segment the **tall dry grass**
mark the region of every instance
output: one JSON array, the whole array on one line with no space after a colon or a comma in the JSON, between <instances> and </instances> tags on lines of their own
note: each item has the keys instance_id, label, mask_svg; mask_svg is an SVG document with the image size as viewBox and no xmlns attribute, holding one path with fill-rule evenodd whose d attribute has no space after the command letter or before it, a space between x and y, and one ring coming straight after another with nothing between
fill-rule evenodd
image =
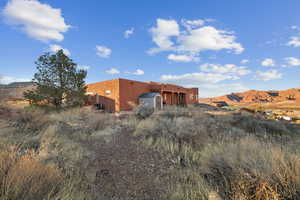
<instances>
[{"instance_id":1,"label":"tall dry grass","mask_svg":"<svg viewBox=\"0 0 300 200\"><path fill-rule=\"evenodd\" d=\"M207 177L207 181L222 195L224 199L238 199L255 200L272 199L276 200L283 199L299 199L300 195L300 155L289 151L288 149L283 149L279 146L273 143L269 143L261 142L254 138L244 138L237 142L227 143L205 148L202 152L201 161L201 165L199 171L203 176Z\"/></svg>"},{"instance_id":2,"label":"tall dry grass","mask_svg":"<svg viewBox=\"0 0 300 200\"><path fill-rule=\"evenodd\" d=\"M16 152L0 152L0 199L7 200L31 200L52 199L56 196L59 191L59 188L63 186L63 177L60 171L54 165L50 164L43 164L34 158L33 154L27 153L29 154L20 155Z\"/></svg>"}]
</instances>

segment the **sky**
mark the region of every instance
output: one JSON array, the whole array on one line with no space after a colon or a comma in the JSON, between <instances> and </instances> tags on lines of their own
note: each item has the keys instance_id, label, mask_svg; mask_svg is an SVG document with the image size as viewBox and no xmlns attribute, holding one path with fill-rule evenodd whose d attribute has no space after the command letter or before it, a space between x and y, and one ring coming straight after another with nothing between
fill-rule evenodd
<instances>
[{"instance_id":1,"label":"sky","mask_svg":"<svg viewBox=\"0 0 300 200\"><path fill-rule=\"evenodd\" d=\"M117 78L123 78L141 81L155 81L180 85L187 87L199 87L199 97L210 97L253 89L260 90L276 90L300 87L300 0L251 0L246 1L238 0L132 0L128 1L120 0L101 1L97 0L82 1L66 0L0 0L0 83L5 84L16 81L27 81L31 79L36 71L35 60L46 52L54 53L61 49L78 64L78 69L85 69L89 73L85 82L90 83Z\"/></svg>"}]
</instances>

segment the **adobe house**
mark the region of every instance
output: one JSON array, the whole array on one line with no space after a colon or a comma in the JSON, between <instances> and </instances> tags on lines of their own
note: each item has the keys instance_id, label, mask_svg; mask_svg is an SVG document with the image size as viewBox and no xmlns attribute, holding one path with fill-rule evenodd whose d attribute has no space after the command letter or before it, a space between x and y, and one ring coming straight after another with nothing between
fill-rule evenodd
<instances>
[{"instance_id":1,"label":"adobe house","mask_svg":"<svg viewBox=\"0 0 300 200\"><path fill-rule=\"evenodd\" d=\"M87 94L89 95L88 102L89 105L97 105L101 109L112 112L127 111L132 110L132 105L135 104L136 105L143 104L157 108L161 108L165 105L175 105L198 104L198 88L186 88L179 86L170 84L166 84L155 82L143 82L131 80L124 79L118 78L120 79L115 79L106 81L89 84L87 84Z\"/></svg>"}]
</instances>

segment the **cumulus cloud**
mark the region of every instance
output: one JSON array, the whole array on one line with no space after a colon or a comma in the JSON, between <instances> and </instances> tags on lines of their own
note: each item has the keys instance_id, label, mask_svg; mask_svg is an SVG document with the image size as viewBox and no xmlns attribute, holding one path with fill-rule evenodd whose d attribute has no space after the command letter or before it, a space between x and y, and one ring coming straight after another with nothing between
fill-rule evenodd
<instances>
[{"instance_id":1,"label":"cumulus cloud","mask_svg":"<svg viewBox=\"0 0 300 200\"><path fill-rule=\"evenodd\" d=\"M23 78L18 78L9 76L1 75L0 76L0 84L9 84L15 82L27 82L31 81L31 79Z\"/></svg>"},{"instance_id":2,"label":"cumulus cloud","mask_svg":"<svg viewBox=\"0 0 300 200\"><path fill-rule=\"evenodd\" d=\"M201 60L197 57L193 55L181 55L169 54L167 58L169 58L167 59L175 62L186 62L184 63L191 62L197 62Z\"/></svg>"},{"instance_id":3,"label":"cumulus cloud","mask_svg":"<svg viewBox=\"0 0 300 200\"><path fill-rule=\"evenodd\" d=\"M207 26L192 30L189 34L183 35L181 35L178 39L180 44L178 48L181 51L199 52L207 50L211 50L218 51L224 49L232 50L237 54L241 53L245 50L244 49L241 44L235 42L236 38L232 33L232 32L225 31L223 30L219 30L211 26Z\"/></svg>"},{"instance_id":4,"label":"cumulus cloud","mask_svg":"<svg viewBox=\"0 0 300 200\"><path fill-rule=\"evenodd\" d=\"M281 73L276 70L269 70L264 72L262 71L256 71L256 74L254 78L256 80L268 81L277 79L281 79L282 77L282 73Z\"/></svg>"},{"instance_id":5,"label":"cumulus cloud","mask_svg":"<svg viewBox=\"0 0 300 200\"><path fill-rule=\"evenodd\" d=\"M132 28L130 29L125 31L124 34L124 36L127 40L130 36L131 35L134 33L134 28Z\"/></svg>"},{"instance_id":6,"label":"cumulus cloud","mask_svg":"<svg viewBox=\"0 0 300 200\"><path fill-rule=\"evenodd\" d=\"M264 59L261 63L261 65L267 67L271 67L276 65L276 63L273 59L269 58Z\"/></svg>"},{"instance_id":7,"label":"cumulus cloud","mask_svg":"<svg viewBox=\"0 0 300 200\"><path fill-rule=\"evenodd\" d=\"M69 50L62 47L62 46L55 44L54 45L50 45L49 50L54 53L58 52L59 50L63 50L64 54L68 56L72 55L71 54Z\"/></svg>"},{"instance_id":8,"label":"cumulus cloud","mask_svg":"<svg viewBox=\"0 0 300 200\"><path fill-rule=\"evenodd\" d=\"M91 66L85 65L81 65L77 66L77 69L82 70L87 70L91 68Z\"/></svg>"},{"instance_id":9,"label":"cumulus cloud","mask_svg":"<svg viewBox=\"0 0 300 200\"><path fill-rule=\"evenodd\" d=\"M204 25L205 21L205 20L200 19L196 20L188 20L182 19L181 22L183 26L187 28L187 30L191 30L198 27L202 25Z\"/></svg>"},{"instance_id":10,"label":"cumulus cloud","mask_svg":"<svg viewBox=\"0 0 300 200\"><path fill-rule=\"evenodd\" d=\"M19 27L29 36L34 39L46 42L50 40L61 41L65 38L63 34L69 30L70 26L66 24L64 18L62 17L61 10L56 8L51 7L50 5L41 3L37 0L9 0L4 9L3 13L5 20L8 24L14 25Z\"/></svg>"},{"instance_id":11,"label":"cumulus cloud","mask_svg":"<svg viewBox=\"0 0 300 200\"><path fill-rule=\"evenodd\" d=\"M218 29L212 26L202 26L204 23L204 21L198 20L190 21L192 20L183 20L182 22L186 30L180 32L180 27L176 20L171 20L157 19L157 25L149 30L152 34L152 41L158 46L155 48L153 48L148 51L150 53L157 53L163 51L168 51L181 52L187 53L191 55L196 55L203 51L210 50L215 51L224 50L230 50L238 54L242 53L244 50L243 46L240 43L236 42L236 37L233 32ZM171 38L174 37L174 40Z\"/></svg>"},{"instance_id":12,"label":"cumulus cloud","mask_svg":"<svg viewBox=\"0 0 300 200\"><path fill-rule=\"evenodd\" d=\"M300 37L294 36L295 37L291 37L289 42L286 44L289 46L296 47L300 47Z\"/></svg>"},{"instance_id":13,"label":"cumulus cloud","mask_svg":"<svg viewBox=\"0 0 300 200\"><path fill-rule=\"evenodd\" d=\"M143 75L146 73L144 71L140 69L136 69L134 72L126 71L125 72L126 74L140 76L138 75Z\"/></svg>"},{"instance_id":14,"label":"cumulus cloud","mask_svg":"<svg viewBox=\"0 0 300 200\"><path fill-rule=\"evenodd\" d=\"M157 23L156 27L152 27L150 30L152 37L153 42L158 46L158 48L154 48L149 50L150 55L151 54L166 50L171 50L174 43L171 41L171 37L174 36L179 36L180 32L178 23L174 20L171 20L157 19Z\"/></svg>"},{"instance_id":15,"label":"cumulus cloud","mask_svg":"<svg viewBox=\"0 0 300 200\"><path fill-rule=\"evenodd\" d=\"M140 69L135 70L137 71L132 72L133 75L144 75L144 71Z\"/></svg>"},{"instance_id":16,"label":"cumulus cloud","mask_svg":"<svg viewBox=\"0 0 300 200\"><path fill-rule=\"evenodd\" d=\"M241 64L246 64L250 62L248 59L243 59L242 61L241 59Z\"/></svg>"},{"instance_id":17,"label":"cumulus cloud","mask_svg":"<svg viewBox=\"0 0 300 200\"><path fill-rule=\"evenodd\" d=\"M120 71L119 70L115 68L111 68L111 69L104 71L108 74L115 75L116 74L120 74Z\"/></svg>"},{"instance_id":18,"label":"cumulus cloud","mask_svg":"<svg viewBox=\"0 0 300 200\"><path fill-rule=\"evenodd\" d=\"M96 47L97 53L98 56L102 58L109 58L112 52L112 50L104 46L97 45Z\"/></svg>"},{"instance_id":19,"label":"cumulus cloud","mask_svg":"<svg viewBox=\"0 0 300 200\"><path fill-rule=\"evenodd\" d=\"M229 74L237 76L241 76L249 74L251 71L246 68L248 67L241 66L237 66L233 64L227 64L223 65L217 64L212 64L206 63L202 65L201 64L200 69L204 72L216 73L225 74Z\"/></svg>"},{"instance_id":20,"label":"cumulus cloud","mask_svg":"<svg viewBox=\"0 0 300 200\"><path fill-rule=\"evenodd\" d=\"M293 57L288 57L286 58L285 59L285 60L288 66L300 66L300 59Z\"/></svg>"}]
</instances>

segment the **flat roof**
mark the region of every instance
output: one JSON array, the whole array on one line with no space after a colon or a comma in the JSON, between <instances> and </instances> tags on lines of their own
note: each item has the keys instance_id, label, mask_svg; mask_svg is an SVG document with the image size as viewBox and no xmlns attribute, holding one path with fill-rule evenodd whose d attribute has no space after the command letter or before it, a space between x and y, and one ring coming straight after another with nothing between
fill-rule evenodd
<instances>
[{"instance_id":1,"label":"flat roof","mask_svg":"<svg viewBox=\"0 0 300 200\"><path fill-rule=\"evenodd\" d=\"M186 88L182 86L173 84L166 83L156 82L151 81L147 82L133 80L121 78L115 78L117 79L113 79L101 81L87 84L85 85L90 85L97 84L110 81L122 80L129 81L137 82L141 83L145 83L145 84L161 86L167 85L174 86L186 89L199 89L197 88Z\"/></svg>"}]
</instances>

